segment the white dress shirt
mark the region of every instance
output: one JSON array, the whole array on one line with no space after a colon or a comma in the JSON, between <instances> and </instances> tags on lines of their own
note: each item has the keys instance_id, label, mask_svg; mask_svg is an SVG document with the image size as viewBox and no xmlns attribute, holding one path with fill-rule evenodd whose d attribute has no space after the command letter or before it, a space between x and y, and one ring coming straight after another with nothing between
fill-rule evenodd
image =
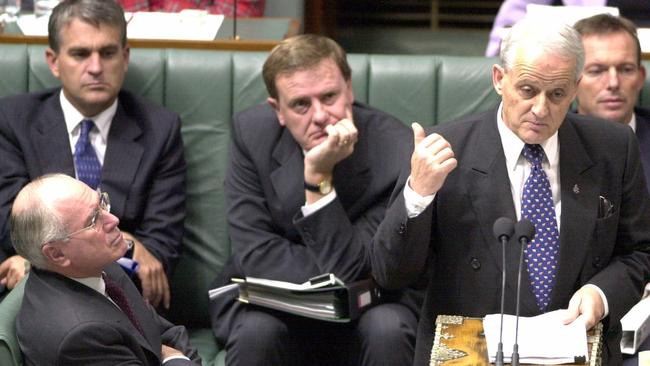
<instances>
[{"instance_id":1,"label":"white dress shirt","mask_svg":"<svg viewBox=\"0 0 650 366\"><path fill-rule=\"evenodd\" d=\"M70 102L61 90L60 95L60 102L62 109L66 126L70 141L71 152L74 154L76 144L80 134L80 122L85 119L92 119L95 125L89 133L89 139L95 151L100 164L103 166L104 159L107 143L108 134L111 126L112 120L115 115L117 108L117 98L111 106L102 112L95 116L91 116L87 117L82 115Z\"/></svg>"},{"instance_id":2,"label":"white dress shirt","mask_svg":"<svg viewBox=\"0 0 650 366\"><path fill-rule=\"evenodd\" d=\"M525 144L505 123L502 118L502 102L497 109L497 125L504 153L517 220L521 220L521 199L524 185L531 171L532 166L521 153ZM542 166L549 180L557 219L558 233L560 229L561 207L559 153L558 133L556 132L547 140L540 144L545 152L545 157ZM404 196L408 217L413 218L420 214L433 200L436 195L421 196L410 188L408 180L404 190ZM609 312L607 300L602 290L594 285L587 285L597 290L603 302L605 311L603 319Z\"/></svg>"}]
</instances>

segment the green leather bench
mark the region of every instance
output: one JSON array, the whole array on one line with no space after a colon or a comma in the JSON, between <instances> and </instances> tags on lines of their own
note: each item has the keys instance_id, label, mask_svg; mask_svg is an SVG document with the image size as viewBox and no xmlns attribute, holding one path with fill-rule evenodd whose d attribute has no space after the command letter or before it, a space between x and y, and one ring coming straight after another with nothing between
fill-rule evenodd
<instances>
[{"instance_id":1,"label":"green leather bench","mask_svg":"<svg viewBox=\"0 0 650 366\"><path fill-rule=\"evenodd\" d=\"M199 349L205 365L223 365L225 352L219 350L209 328L207 309L209 283L221 269L230 252L225 214L223 180L227 164L231 115L255 104L264 102L267 96L260 73L266 54L250 52L206 51L181 49L133 49L125 87L180 114L183 121L182 131L188 164L187 213L183 255L172 280L172 300L170 319L189 328L193 342ZM494 105L498 99L492 88L490 67L496 60L479 57L381 55L351 54L349 58L353 71L353 84L357 100L387 111L409 124L414 120L426 125L445 122L467 114L484 110ZM1 44L0 49L0 96L38 90L58 85L57 80L51 76L44 59L44 45L13 45ZM13 317L20 306L22 291L21 286L0 304L0 365L19 365L21 360L13 328ZM650 96L645 92L642 100L650 102Z\"/></svg>"}]
</instances>

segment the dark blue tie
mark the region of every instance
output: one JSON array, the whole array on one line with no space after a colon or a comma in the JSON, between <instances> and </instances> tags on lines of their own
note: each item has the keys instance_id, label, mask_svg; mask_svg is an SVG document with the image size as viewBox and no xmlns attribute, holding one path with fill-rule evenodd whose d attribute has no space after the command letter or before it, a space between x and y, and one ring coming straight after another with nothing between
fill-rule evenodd
<instances>
[{"instance_id":1,"label":"dark blue tie","mask_svg":"<svg viewBox=\"0 0 650 366\"><path fill-rule=\"evenodd\" d=\"M81 123L79 139L78 140L75 147L74 158L74 162L78 179L85 183L93 189L95 189L99 186L101 179L101 166L94 149L90 142L89 133L94 124L92 120L84 119Z\"/></svg>"},{"instance_id":2,"label":"dark blue tie","mask_svg":"<svg viewBox=\"0 0 650 366\"><path fill-rule=\"evenodd\" d=\"M522 196L521 216L530 220L536 228L535 237L525 250L525 258L530 279L539 309L545 312L550 300L550 295L555 282L557 262L559 254L559 233L549 180L542 167L544 152L541 146L526 144L522 152L523 156L532 164L531 173L525 183Z\"/></svg>"}]
</instances>

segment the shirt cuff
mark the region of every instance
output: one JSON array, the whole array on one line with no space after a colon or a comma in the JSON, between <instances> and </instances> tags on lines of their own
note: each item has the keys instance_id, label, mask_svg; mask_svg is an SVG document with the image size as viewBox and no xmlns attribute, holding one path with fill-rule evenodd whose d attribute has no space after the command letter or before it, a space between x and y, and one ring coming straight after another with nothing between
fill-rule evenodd
<instances>
[{"instance_id":1,"label":"shirt cuff","mask_svg":"<svg viewBox=\"0 0 650 366\"><path fill-rule=\"evenodd\" d=\"M419 195L419 194L410 188L410 177L409 177L404 187L404 196L407 214L409 219L417 216L425 210L431 203L435 197L435 194L424 196Z\"/></svg>"},{"instance_id":2,"label":"shirt cuff","mask_svg":"<svg viewBox=\"0 0 650 366\"><path fill-rule=\"evenodd\" d=\"M332 189L332 191L315 202L310 204L306 204L300 208L302 212L304 218L316 212L325 206L330 203L337 197L335 190L336 189Z\"/></svg>"},{"instance_id":3,"label":"shirt cuff","mask_svg":"<svg viewBox=\"0 0 650 366\"><path fill-rule=\"evenodd\" d=\"M173 355L175 356L170 356L164 359L162 362L163 365L169 361L176 359L181 359L189 361L191 361L189 358L183 355Z\"/></svg>"},{"instance_id":4,"label":"shirt cuff","mask_svg":"<svg viewBox=\"0 0 650 366\"><path fill-rule=\"evenodd\" d=\"M585 287L590 287L596 290L599 294L604 305L604 314L600 320L601 320L608 316L609 314L609 310L607 298L605 296L604 292L597 286L593 284L586 284Z\"/></svg>"}]
</instances>

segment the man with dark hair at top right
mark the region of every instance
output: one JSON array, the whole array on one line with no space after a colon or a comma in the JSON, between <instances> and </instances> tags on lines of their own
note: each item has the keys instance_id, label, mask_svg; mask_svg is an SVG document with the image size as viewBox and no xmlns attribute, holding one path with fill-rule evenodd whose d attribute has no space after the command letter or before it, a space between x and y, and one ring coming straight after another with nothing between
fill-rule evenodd
<instances>
[{"instance_id":1,"label":"man with dark hair at top right","mask_svg":"<svg viewBox=\"0 0 650 366\"><path fill-rule=\"evenodd\" d=\"M576 98L578 113L608 120L627 125L634 131L639 142L646 180L650 191L650 110L637 106L638 99L646 77L646 69L641 63L641 49L635 25L628 19L608 14L600 14L577 21L574 27L580 34L585 51L585 63Z\"/></svg>"},{"instance_id":2,"label":"man with dark hair at top right","mask_svg":"<svg viewBox=\"0 0 650 366\"><path fill-rule=\"evenodd\" d=\"M634 131L639 143L642 163L646 179L646 184L650 192L650 110L637 106L638 98L646 77L645 67L641 63L641 48L635 24L627 18L606 14L600 14L577 21L574 27L580 34L585 51L585 64L577 93L578 113L601 118L629 126ZM650 349L650 337L639 347L639 351ZM637 356L624 361L626 365L637 365Z\"/></svg>"}]
</instances>

